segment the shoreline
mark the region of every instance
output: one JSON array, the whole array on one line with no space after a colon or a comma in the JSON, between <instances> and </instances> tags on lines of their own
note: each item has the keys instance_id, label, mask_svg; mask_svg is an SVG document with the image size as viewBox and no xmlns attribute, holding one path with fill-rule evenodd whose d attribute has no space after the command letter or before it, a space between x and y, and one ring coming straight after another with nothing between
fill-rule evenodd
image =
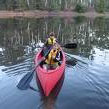
<instances>
[{"instance_id":1,"label":"shoreline","mask_svg":"<svg viewBox=\"0 0 109 109\"><path fill-rule=\"evenodd\" d=\"M92 12L79 13L72 11L50 11L52 12L37 10L23 11L8 11L2 10L4 11L0 11L0 18L9 18L20 17L35 18L39 18L51 16L67 17L69 17L82 16L90 18L103 17L104 16L105 17L109 17L109 12L107 12L100 14L102 13Z\"/></svg>"}]
</instances>

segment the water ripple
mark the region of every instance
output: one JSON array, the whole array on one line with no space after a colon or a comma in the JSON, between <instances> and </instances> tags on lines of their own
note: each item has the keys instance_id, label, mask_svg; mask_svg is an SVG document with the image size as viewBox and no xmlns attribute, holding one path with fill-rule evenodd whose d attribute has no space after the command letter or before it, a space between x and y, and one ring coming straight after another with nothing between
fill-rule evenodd
<instances>
[{"instance_id":1,"label":"water ripple","mask_svg":"<svg viewBox=\"0 0 109 109\"><path fill-rule=\"evenodd\" d=\"M30 58L24 60L24 62L10 66L9 66L1 70L9 76L14 76L19 75L30 72L32 69L33 64L34 66L33 58L32 58L28 57Z\"/></svg>"},{"instance_id":2,"label":"water ripple","mask_svg":"<svg viewBox=\"0 0 109 109\"><path fill-rule=\"evenodd\" d=\"M90 96L94 95L92 94L95 93L94 97L95 95L97 99L101 100L100 102L99 100L99 104L101 102L107 105L107 104L109 101L107 98L108 96L109 98L109 90L108 86L109 84L109 80L104 77L105 73L107 73L104 69L104 75L103 72L99 69L101 69L99 65L98 67L96 64L96 67L91 65L90 67L89 65L88 72L84 74L84 78L85 82L87 85L88 92L87 90L88 94L90 92L89 96Z\"/></svg>"}]
</instances>

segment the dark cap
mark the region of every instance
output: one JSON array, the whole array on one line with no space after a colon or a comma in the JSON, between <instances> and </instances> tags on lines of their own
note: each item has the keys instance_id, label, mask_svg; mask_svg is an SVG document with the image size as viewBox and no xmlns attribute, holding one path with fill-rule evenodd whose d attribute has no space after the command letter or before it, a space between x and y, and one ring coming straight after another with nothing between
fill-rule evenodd
<instances>
[{"instance_id":1,"label":"dark cap","mask_svg":"<svg viewBox=\"0 0 109 109\"><path fill-rule=\"evenodd\" d=\"M48 35L51 36L55 36L55 34L56 33L52 32Z\"/></svg>"}]
</instances>

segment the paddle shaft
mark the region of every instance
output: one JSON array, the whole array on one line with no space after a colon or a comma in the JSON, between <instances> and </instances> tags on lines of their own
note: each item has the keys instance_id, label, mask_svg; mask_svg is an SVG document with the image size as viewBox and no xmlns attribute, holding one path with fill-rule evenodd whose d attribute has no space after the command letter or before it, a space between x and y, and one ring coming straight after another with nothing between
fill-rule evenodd
<instances>
[{"instance_id":1,"label":"paddle shaft","mask_svg":"<svg viewBox=\"0 0 109 109\"><path fill-rule=\"evenodd\" d=\"M66 44L60 46L62 47L67 48L69 49L72 49L77 48L77 43L70 43ZM42 47L38 46L40 47L35 47L38 48L44 48Z\"/></svg>"}]
</instances>

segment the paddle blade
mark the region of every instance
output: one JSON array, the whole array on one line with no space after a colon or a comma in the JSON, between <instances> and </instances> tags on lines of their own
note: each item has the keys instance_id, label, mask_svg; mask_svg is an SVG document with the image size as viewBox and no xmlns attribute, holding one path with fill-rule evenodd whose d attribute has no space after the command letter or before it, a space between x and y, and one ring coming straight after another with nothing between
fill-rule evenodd
<instances>
[{"instance_id":1,"label":"paddle blade","mask_svg":"<svg viewBox=\"0 0 109 109\"><path fill-rule=\"evenodd\" d=\"M69 44L65 44L63 47L71 49L76 48L77 48L77 44L75 43L67 43Z\"/></svg>"},{"instance_id":2,"label":"paddle blade","mask_svg":"<svg viewBox=\"0 0 109 109\"><path fill-rule=\"evenodd\" d=\"M65 53L66 56L67 54L67 56L75 59L85 64L88 64L88 60L86 60L86 59L76 55L68 54L70 53Z\"/></svg>"},{"instance_id":3,"label":"paddle blade","mask_svg":"<svg viewBox=\"0 0 109 109\"><path fill-rule=\"evenodd\" d=\"M29 88L30 88L30 83L33 77L34 73L35 70L40 63L44 60L45 60L45 57L42 57L41 60L39 60L32 72L27 73L20 81L17 86L20 90L25 90ZM50 50L44 55L46 56Z\"/></svg>"},{"instance_id":4,"label":"paddle blade","mask_svg":"<svg viewBox=\"0 0 109 109\"><path fill-rule=\"evenodd\" d=\"M20 90L25 90L31 87L29 86L31 85L29 85L33 77L34 73L33 74L34 70L33 72L27 73L20 81L17 86Z\"/></svg>"}]
</instances>

